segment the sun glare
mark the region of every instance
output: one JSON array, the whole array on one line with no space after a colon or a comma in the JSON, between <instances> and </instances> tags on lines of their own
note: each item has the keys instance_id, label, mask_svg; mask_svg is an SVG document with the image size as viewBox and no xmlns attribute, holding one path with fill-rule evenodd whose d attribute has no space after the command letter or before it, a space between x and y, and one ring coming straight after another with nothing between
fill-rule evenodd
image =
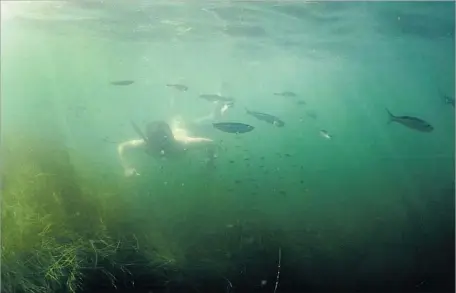
<instances>
[{"instance_id":1,"label":"sun glare","mask_svg":"<svg viewBox=\"0 0 456 293\"><path fill-rule=\"evenodd\" d=\"M9 9L8 3L5 1L1 1L0 4L1 20L3 20L8 17L8 13Z\"/></svg>"}]
</instances>

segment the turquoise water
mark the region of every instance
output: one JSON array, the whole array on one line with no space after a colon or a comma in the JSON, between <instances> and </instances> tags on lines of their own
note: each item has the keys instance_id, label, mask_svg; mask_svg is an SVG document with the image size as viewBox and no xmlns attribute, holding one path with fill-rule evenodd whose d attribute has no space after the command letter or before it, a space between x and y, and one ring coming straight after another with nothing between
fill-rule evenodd
<instances>
[{"instance_id":1,"label":"turquoise water","mask_svg":"<svg viewBox=\"0 0 456 293\"><path fill-rule=\"evenodd\" d=\"M28 131L39 133L45 141L58 130L66 147L89 158L103 170L134 185L135 219L142 226L151 213L177 243L186 243L187 258L202 266L206 265L193 246L204 245L215 254L223 243L230 247L228 265L235 292L247 290L273 291L276 279L277 253L280 246L282 259L279 291L357 291L446 292L454 286L454 107L444 102L442 93L454 98L455 3L379 3L222 2L157 2L153 4L137 1L59 3L42 1L38 4L2 3L1 45L2 101L2 131L4 135ZM218 93L236 98L235 106L227 111L224 121L247 123L256 127L252 132L234 135L209 127L199 134L214 140L219 147L214 167L207 168L205 152L195 152L179 160L159 161L138 151L129 158L141 176L125 178L117 153L117 143L139 138L130 125L132 119L142 128L152 120L169 120L178 115L187 122L208 114L214 106L198 97L201 93ZM388 121L387 107L393 114L419 117L434 126L432 133L423 133ZM246 115L244 107L280 117L287 124L280 128ZM298 105L295 100L273 94L282 91L294 91L306 105ZM165 85L172 83L185 84L189 90L181 93ZM116 80L134 80L130 86L114 86L109 83ZM333 137L328 140L319 133L327 130ZM214 282L209 274L199 282ZM221 293L227 284L220 280Z\"/></svg>"}]
</instances>

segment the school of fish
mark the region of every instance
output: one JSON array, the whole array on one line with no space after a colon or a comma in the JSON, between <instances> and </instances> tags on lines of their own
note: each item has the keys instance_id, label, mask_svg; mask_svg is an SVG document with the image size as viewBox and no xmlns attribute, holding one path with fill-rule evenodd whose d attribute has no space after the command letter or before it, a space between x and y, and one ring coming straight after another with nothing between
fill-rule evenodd
<instances>
[{"instance_id":1,"label":"school of fish","mask_svg":"<svg viewBox=\"0 0 456 293\"><path fill-rule=\"evenodd\" d=\"M430 123L420 118L412 116L399 116L392 114L390 110L386 109L389 119L388 124L394 122L415 131L426 133L433 132L434 128ZM247 133L252 131L256 128L249 124L238 122L230 122L218 122L212 124L214 128L223 132L236 134ZM280 128L285 126L285 122L280 118L274 115L245 108L246 114L259 120ZM205 93L207 94L200 94L198 98L211 102L224 103L226 108L234 106L235 99L232 97L223 96L219 94ZM272 95L295 101L294 102L298 105L304 106L308 104L302 99L298 99L299 95L297 93L290 91L284 91L280 92L274 92ZM444 103L455 107L455 99L445 94L440 91L440 95ZM176 84L166 84L167 87L173 88L179 91L184 92L188 91L189 87L183 84ZM133 84L134 80L119 80L117 81L111 81L110 84L118 86L125 86ZM333 136L326 130L320 130L320 134L323 138L332 139ZM310 118L317 119L316 111L308 110L304 113Z\"/></svg>"}]
</instances>

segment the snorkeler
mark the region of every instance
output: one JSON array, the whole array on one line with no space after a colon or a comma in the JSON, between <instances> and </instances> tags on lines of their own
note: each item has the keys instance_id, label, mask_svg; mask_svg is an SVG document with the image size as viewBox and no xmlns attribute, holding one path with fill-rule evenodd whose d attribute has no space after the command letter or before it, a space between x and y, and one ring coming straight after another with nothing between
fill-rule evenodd
<instances>
[{"instance_id":1,"label":"snorkeler","mask_svg":"<svg viewBox=\"0 0 456 293\"><path fill-rule=\"evenodd\" d=\"M125 151L132 149L141 149L154 158L174 158L184 154L188 150L205 148L213 159L213 140L207 138L190 136L187 130L182 127L182 121L176 118L170 125L163 121L155 121L146 125L145 135L133 121L132 125L137 134L142 138L138 139L134 139L118 144L118 152L125 176L140 175L133 166L128 163L125 157Z\"/></svg>"}]
</instances>

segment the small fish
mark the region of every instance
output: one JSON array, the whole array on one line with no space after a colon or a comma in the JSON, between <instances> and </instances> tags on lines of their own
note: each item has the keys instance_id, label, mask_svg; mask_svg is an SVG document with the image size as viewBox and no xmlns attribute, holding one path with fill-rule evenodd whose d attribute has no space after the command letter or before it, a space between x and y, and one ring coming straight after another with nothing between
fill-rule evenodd
<instances>
[{"instance_id":1,"label":"small fish","mask_svg":"<svg viewBox=\"0 0 456 293\"><path fill-rule=\"evenodd\" d=\"M69 106L68 110L73 110L75 114L75 116L79 118L82 114L86 112L87 108L85 106L81 106L75 105L77 106Z\"/></svg>"},{"instance_id":2,"label":"small fish","mask_svg":"<svg viewBox=\"0 0 456 293\"><path fill-rule=\"evenodd\" d=\"M440 96L441 96L444 103L451 105L454 107L455 107L455 98L447 95L445 94L441 91L440 92Z\"/></svg>"},{"instance_id":3,"label":"small fish","mask_svg":"<svg viewBox=\"0 0 456 293\"><path fill-rule=\"evenodd\" d=\"M234 102L234 99L230 97L220 96L222 95L216 94L201 94L199 97L208 101L213 102Z\"/></svg>"},{"instance_id":4,"label":"small fish","mask_svg":"<svg viewBox=\"0 0 456 293\"><path fill-rule=\"evenodd\" d=\"M450 96L445 96L444 99L445 103L449 104L453 106L454 109L455 106L455 98L449 97Z\"/></svg>"},{"instance_id":5,"label":"small fish","mask_svg":"<svg viewBox=\"0 0 456 293\"><path fill-rule=\"evenodd\" d=\"M245 109L247 113L248 114L260 120L274 125L278 127L282 127L286 124L281 119L275 116L268 114L259 112L251 111L246 108Z\"/></svg>"},{"instance_id":6,"label":"small fish","mask_svg":"<svg viewBox=\"0 0 456 293\"><path fill-rule=\"evenodd\" d=\"M255 128L252 126L247 124L234 122L221 122L217 123L213 123L214 128L218 129L218 130L229 133L246 133L251 131Z\"/></svg>"},{"instance_id":7,"label":"small fish","mask_svg":"<svg viewBox=\"0 0 456 293\"><path fill-rule=\"evenodd\" d=\"M407 116L394 116L387 108L386 110L389 116L389 120L388 123L395 122L399 123L411 129L413 129L422 132L432 132L434 127L427 122L421 119L415 117Z\"/></svg>"},{"instance_id":8,"label":"small fish","mask_svg":"<svg viewBox=\"0 0 456 293\"><path fill-rule=\"evenodd\" d=\"M332 139L332 135L329 134L328 131L324 130L320 130L320 135L326 139Z\"/></svg>"},{"instance_id":9,"label":"small fish","mask_svg":"<svg viewBox=\"0 0 456 293\"><path fill-rule=\"evenodd\" d=\"M298 105L306 105L307 103L303 100L299 100L295 103Z\"/></svg>"},{"instance_id":10,"label":"small fish","mask_svg":"<svg viewBox=\"0 0 456 293\"><path fill-rule=\"evenodd\" d=\"M174 88L180 91L187 91L188 89L189 88L185 85L181 84L167 84L166 86Z\"/></svg>"},{"instance_id":11,"label":"small fish","mask_svg":"<svg viewBox=\"0 0 456 293\"><path fill-rule=\"evenodd\" d=\"M296 93L289 91L286 91L282 92L275 93L273 94L277 96L290 97L296 97L297 95Z\"/></svg>"},{"instance_id":12,"label":"small fish","mask_svg":"<svg viewBox=\"0 0 456 293\"><path fill-rule=\"evenodd\" d=\"M133 84L135 82L132 80L122 80L118 81L114 81L110 82L112 85L125 86Z\"/></svg>"},{"instance_id":13,"label":"small fish","mask_svg":"<svg viewBox=\"0 0 456 293\"><path fill-rule=\"evenodd\" d=\"M306 115L311 118L313 119L317 119L317 115L315 111L309 110L310 111L306 111Z\"/></svg>"},{"instance_id":14,"label":"small fish","mask_svg":"<svg viewBox=\"0 0 456 293\"><path fill-rule=\"evenodd\" d=\"M112 140L107 136L102 139L103 141L108 143L119 144L119 143L118 141L114 141Z\"/></svg>"}]
</instances>

